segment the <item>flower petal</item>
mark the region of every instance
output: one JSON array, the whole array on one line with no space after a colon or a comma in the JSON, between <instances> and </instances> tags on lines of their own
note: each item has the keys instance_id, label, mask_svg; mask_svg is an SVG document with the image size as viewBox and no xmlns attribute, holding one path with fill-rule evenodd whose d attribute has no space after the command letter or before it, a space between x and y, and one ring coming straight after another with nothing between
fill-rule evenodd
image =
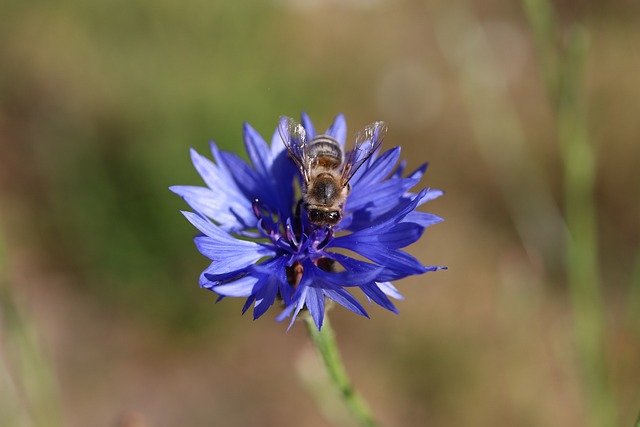
<instances>
[{"instance_id":1,"label":"flower petal","mask_svg":"<svg viewBox=\"0 0 640 427\"><path fill-rule=\"evenodd\" d=\"M194 166L209 188L193 186L171 186L170 190L182 197L195 210L206 215L220 224L227 230L235 230L255 226L256 220L252 217L251 202L237 185L235 180L229 171L215 143L211 142L211 149L215 159L215 163L191 149L191 155ZM215 191L222 187L225 191Z\"/></svg>"},{"instance_id":2,"label":"flower petal","mask_svg":"<svg viewBox=\"0 0 640 427\"><path fill-rule=\"evenodd\" d=\"M232 169L236 171L235 177L237 184L242 190L245 199L252 202L257 199L263 204L271 207L274 211L283 213L289 213L293 205L293 178L297 172L293 162L289 157L285 150L269 165L269 171L259 172L250 167L243 159L232 153L222 153L221 156L224 160ZM266 163L261 166L260 167L266 166Z\"/></svg>"},{"instance_id":3,"label":"flower petal","mask_svg":"<svg viewBox=\"0 0 640 427\"><path fill-rule=\"evenodd\" d=\"M243 306L241 314L244 315L254 302L256 298L255 294L253 294L248 297L247 298L244 305Z\"/></svg>"},{"instance_id":4,"label":"flower petal","mask_svg":"<svg viewBox=\"0 0 640 427\"><path fill-rule=\"evenodd\" d=\"M332 288L323 288L324 294L332 300L353 312L368 318L369 316L363 306L347 291L343 288L335 286L330 287Z\"/></svg>"},{"instance_id":5,"label":"flower petal","mask_svg":"<svg viewBox=\"0 0 640 427\"><path fill-rule=\"evenodd\" d=\"M194 238L196 246L201 253L210 259L218 262L209 270L210 274L218 274L232 272L254 264L265 257L274 255L274 251L270 248L256 243L238 240L232 243L222 240L205 236L198 236Z\"/></svg>"},{"instance_id":6,"label":"flower petal","mask_svg":"<svg viewBox=\"0 0 640 427\"><path fill-rule=\"evenodd\" d=\"M338 273L331 273L325 272L317 267L312 262L306 262L304 265L304 275L300 285L308 286L318 289L322 289L323 294L355 313L368 317L367 313L357 300L347 291L344 289L343 285L332 283L337 280ZM370 266L370 264L356 261L352 265L357 265L368 273L358 275L355 281L360 285L370 280L365 276L373 274L375 277L380 269L373 267L365 267L364 264ZM320 329L321 322L320 318L320 326L316 320L316 324Z\"/></svg>"},{"instance_id":7,"label":"flower petal","mask_svg":"<svg viewBox=\"0 0 640 427\"><path fill-rule=\"evenodd\" d=\"M219 167L206 157L199 154L195 149L191 148L190 151L192 162L196 170L202 178L206 185L210 188L216 188L221 185L233 185L233 182L228 175L223 173L220 167ZM209 144L216 145L213 141Z\"/></svg>"},{"instance_id":8,"label":"flower petal","mask_svg":"<svg viewBox=\"0 0 640 427\"><path fill-rule=\"evenodd\" d=\"M271 155L266 143L260 134L252 127L248 123L244 123L244 135L245 147L250 160L259 175L265 176L269 176L271 163Z\"/></svg>"},{"instance_id":9,"label":"flower petal","mask_svg":"<svg viewBox=\"0 0 640 427\"><path fill-rule=\"evenodd\" d=\"M401 268L387 267L381 272L377 278L379 282L386 282L398 280L407 277L411 275L416 274ZM423 270L420 274L431 272L439 270L447 270L447 267L439 266L422 266Z\"/></svg>"},{"instance_id":10,"label":"flower petal","mask_svg":"<svg viewBox=\"0 0 640 427\"><path fill-rule=\"evenodd\" d=\"M418 224L423 227L427 227L434 224L444 221L444 219L436 215L424 212L414 211L406 215L403 221L408 222L412 222Z\"/></svg>"},{"instance_id":11,"label":"flower petal","mask_svg":"<svg viewBox=\"0 0 640 427\"><path fill-rule=\"evenodd\" d=\"M411 222L402 222L393 226L384 233L380 233L377 237L377 243L381 244L389 248L397 249L405 247L417 241L422 235L424 229L421 225Z\"/></svg>"},{"instance_id":12,"label":"flower petal","mask_svg":"<svg viewBox=\"0 0 640 427\"><path fill-rule=\"evenodd\" d=\"M278 279L274 276L265 276L256 295L254 310L254 320L260 317L274 304L276 296L277 296L279 287Z\"/></svg>"},{"instance_id":13,"label":"flower petal","mask_svg":"<svg viewBox=\"0 0 640 427\"><path fill-rule=\"evenodd\" d=\"M253 168L249 164L234 153L227 152L223 152L219 155L231 169L234 170L234 182L241 191L245 199L252 201L257 197L256 192L259 191L261 181Z\"/></svg>"},{"instance_id":14,"label":"flower petal","mask_svg":"<svg viewBox=\"0 0 640 427\"><path fill-rule=\"evenodd\" d=\"M279 156L281 152L285 151L285 146L280 133L276 127L271 139L270 149L270 153L271 159L275 159Z\"/></svg>"},{"instance_id":15,"label":"flower petal","mask_svg":"<svg viewBox=\"0 0 640 427\"><path fill-rule=\"evenodd\" d=\"M343 147L345 146L346 136L347 131L346 120L343 114L338 114L330 128L326 132L326 134L336 139Z\"/></svg>"},{"instance_id":16,"label":"flower petal","mask_svg":"<svg viewBox=\"0 0 640 427\"><path fill-rule=\"evenodd\" d=\"M355 259L339 253L325 252L326 256L338 262L347 271L335 273L331 273L318 269L319 270L316 274L320 276L323 281L344 287L355 286L359 286L364 283L367 283L376 279L383 269L383 267Z\"/></svg>"},{"instance_id":17,"label":"flower petal","mask_svg":"<svg viewBox=\"0 0 640 427\"><path fill-rule=\"evenodd\" d=\"M233 231L247 227L249 228L254 227L257 221L251 209L250 203L239 193L230 192L225 194L216 194L210 189L205 187L191 186L171 186L170 190L185 200L187 204L197 211L219 223L221 228L228 231Z\"/></svg>"},{"instance_id":18,"label":"flower petal","mask_svg":"<svg viewBox=\"0 0 640 427\"><path fill-rule=\"evenodd\" d=\"M424 266L415 258L407 253L397 249L387 249L378 245L372 245L363 247L356 244L355 246L347 245L341 246L367 258L372 261L389 269L399 270L408 275L422 274L426 271Z\"/></svg>"},{"instance_id":19,"label":"flower petal","mask_svg":"<svg viewBox=\"0 0 640 427\"><path fill-rule=\"evenodd\" d=\"M201 216L190 212L183 212L184 216L197 228L204 234L194 238L198 250L204 255L214 261L218 261L218 263L212 265L208 270L212 274L228 273L246 267L255 263L262 258L275 255L273 248L254 242L241 240L226 232L217 226Z\"/></svg>"},{"instance_id":20,"label":"flower petal","mask_svg":"<svg viewBox=\"0 0 640 427\"><path fill-rule=\"evenodd\" d=\"M234 297L248 297L254 293L254 288L259 279L257 277L249 276L245 276L241 278L228 284L212 286L210 289L220 295Z\"/></svg>"},{"instance_id":21,"label":"flower petal","mask_svg":"<svg viewBox=\"0 0 640 427\"><path fill-rule=\"evenodd\" d=\"M389 299L381 289L374 283L371 283L360 287L365 294L375 302L379 305L393 312L393 313L398 314L398 311L393 303Z\"/></svg>"},{"instance_id":22,"label":"flower petal","mask_svg":"<svg viewBox=\"0 0 640 427\"><path fill-rule=\"evenodd\" d=\"M306 112L302 112L301 116L302 124L305 129L307 138L309 140L313 139L316 135L316 131L314 126L312 122Z\"/></svg>"},{"instance_id":23,"label":"flower petal","mask_svg":"<svg viewBox=\"0 0 640 427\"><path fill-rule=\"evenodd\" d=\"M349 196L344 210L351 211L356 211L360 209L370 209L376 207L383 212L389 210L389 206L395 205L408 190L417 184L419 180L407 178L402 178L398 179L390 179L367 187L365 191L355 191Z\"/></svg>"},{"instance_id":24,"label":"flower petal","mask_svg":"<svg viewBox=\"0 0 640 427\"><path fill-rule=\"evenodd\" d=\"M428 188L430 189L427 189L426 193L420 204L422 204L428 201L433 200L443 195L444 195L444 191L440 190L432 189Z\"/></svg>"},{"instance_id":25,"label":"flower petal","mask_svg":"<svg viewBox=\"0 0 640 427\"><path fill-rule=\"evenodd\" d=\"M398 161L401 149L400 147L396 147L387 151L373 161L369 167L366 166L357 172L351 181L352 189L352 193L358 191L358 188L362 188L365 192L367 187L383 180L390 173L394 166Z\"/></svg>"},{"instance_id":26,"label":"flower petal","mask_svg":"<svg viewBox=\"0 0 640 427\"><path fill-rule=\"evenodd\" d=\"M291 328L297 317L299 313L302 309L304 307L304 303L306 299L306 295L308 291L308 286L299 286L291 300L290 305L275 319L278 321L282 321L286 317L288 317L293 310L293 315L287 330Z\"/></svg>"},{"instance_id":27,"label":"flower petal","mask_svg":"<svg viewBox=\"0 0 640 427\"><path fill-rule=\"evenodd\" d=\"M404 298L399 292L395 286L389 282L377 282L378 287L387 295L399 300L404 300Z\"/></svg>"},{"instance_id":28,"label":"flower petal","mask_svg":"<svg viewBox=\"0 0 640 427\"><path fill-rule=\"evenodd\" d=\"M305 303L319 331L322 327L325 310L325 296L322 289L312 287L308 289L305 300Z\"/></svg>"}]
</instances>

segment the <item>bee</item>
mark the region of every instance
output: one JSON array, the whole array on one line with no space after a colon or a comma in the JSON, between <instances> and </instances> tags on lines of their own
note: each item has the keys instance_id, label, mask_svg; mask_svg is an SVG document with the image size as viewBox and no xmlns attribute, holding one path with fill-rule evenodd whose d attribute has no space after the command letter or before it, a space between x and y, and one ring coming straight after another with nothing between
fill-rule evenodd
<instances>
[{"instance_id":1,"label":"bee","mask_svg":"<svg viewBox=\"0 0 640 427\"><path fill-rule=\"evenodd\" d=\"M354 146L346 155L341 145L334 137L325 134L317 135L308 141L304 127L293 119L288 117L282 117L279 123L278 130L291 158L299 170L302 177L302 202L310 223L319 226L334 226L340 222L343 216L344 207L351 188L349 182L356 172L381 145L387 130L386 124L381 121L371 123L356 134Z\"/></svg>"}]
</instances>

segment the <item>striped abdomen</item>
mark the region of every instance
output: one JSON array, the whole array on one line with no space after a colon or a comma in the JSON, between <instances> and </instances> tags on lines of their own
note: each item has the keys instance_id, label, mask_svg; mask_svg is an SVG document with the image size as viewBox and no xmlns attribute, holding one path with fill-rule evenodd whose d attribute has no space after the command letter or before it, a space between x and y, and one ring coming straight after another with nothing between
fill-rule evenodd
<instances>
[{"instance_id":1,"label":"striped abdomen","mask_svg":"<svg viewBox=\"0 0 640 427\"><path fill-rule=\"evenodd\" d=\"M341 165L343 161L343 151L338 141L330 136L324 135L318 135L309 142L308 153L313 165L329 169L338 169Z\"/></svg>"}]
</instances>

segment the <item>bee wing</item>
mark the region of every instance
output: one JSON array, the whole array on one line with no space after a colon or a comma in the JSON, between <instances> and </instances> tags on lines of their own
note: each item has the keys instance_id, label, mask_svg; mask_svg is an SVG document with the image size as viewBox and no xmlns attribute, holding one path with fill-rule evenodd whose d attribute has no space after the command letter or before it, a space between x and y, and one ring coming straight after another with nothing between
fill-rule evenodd
<instances>
[{"instance_id":1,"label":"bee wing","mask_svg":"<svg viewBox=\"0 0 640 427\"><path fill-rule=\"evenodd\" d=\"M306 138L306 132L303 126L293 119L292 118L283 116L279 120L278 130L284 144L290 156L299 170L306 185L309 180L309 157L307 153L308 144Z\"/></svg>"},{"instance_id":2,"label":"bee wing","mask_svg":"<svg viewBox=\"0 0 640 427\"><path fill-rule=\"evenodd\" d=\"M347 158L341 176L341 182L344 187L357 171L376 150L380 147L387 132L387 127L386 123L382 121L378 121L370 124L357 133L353 149L347 154Z\"/></svg>"}]
</instances>

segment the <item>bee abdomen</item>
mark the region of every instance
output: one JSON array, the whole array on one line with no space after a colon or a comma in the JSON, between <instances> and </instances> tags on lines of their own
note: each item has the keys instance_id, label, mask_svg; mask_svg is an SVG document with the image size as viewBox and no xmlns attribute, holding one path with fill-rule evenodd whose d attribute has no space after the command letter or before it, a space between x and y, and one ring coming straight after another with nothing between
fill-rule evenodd
<instances>
[{"instance_id":1,"label":"bee abdomen","mask_svg":"<svg viewBox=\"0 0 640 427\"><path fill-rule=\"evenodd\" d=\"M319 135L309 142L309 154L314 160L317 165L329 169L337 169L343 163L343 151L338 141L330 136L324 135Z\"/></svg>"}]
</instances>

